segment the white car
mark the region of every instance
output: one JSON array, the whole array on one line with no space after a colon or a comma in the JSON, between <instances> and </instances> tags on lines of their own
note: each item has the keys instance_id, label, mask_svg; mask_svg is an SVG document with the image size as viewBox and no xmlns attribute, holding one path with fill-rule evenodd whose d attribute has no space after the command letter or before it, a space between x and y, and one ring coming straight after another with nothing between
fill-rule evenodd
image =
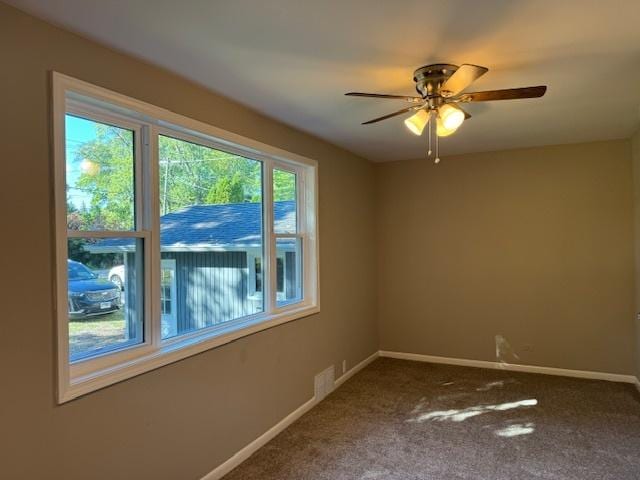
<instances>
[{"instance_id":1,"label":"white car","mask_svg":"<svg viewBox=\"0 0 640 480\"><path fill-rule=\"evenodd\" d=\"M124 265L117 265L110 269L108 275L108 280L118 286L120 290L124 290L125 284L125 269Z\"/></svg>"}]
</instances>

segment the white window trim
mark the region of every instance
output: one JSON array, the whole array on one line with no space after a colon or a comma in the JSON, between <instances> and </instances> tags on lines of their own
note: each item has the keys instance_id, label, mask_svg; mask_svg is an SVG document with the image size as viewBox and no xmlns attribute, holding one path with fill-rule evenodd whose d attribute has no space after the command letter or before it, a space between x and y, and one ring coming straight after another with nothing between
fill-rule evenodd
<instances>
[{"instance_id":1,"label":"white window trim","mask_svg":"<svg viewBox=\"0 0 640 480\"><path fill-rule=\"evenodd\" d=\"M319 251L317 211L318 179L316 161L207 124L52 71L52 121L55 193L54 219L56 240L55 246L57 345L58 380L57 400L62 403L101 388L272 327L316 313L320 311L319 276ZM263 185L272 182L271 173L273 168L285 169L299 174L299 220L304 220L296 236L303 238L303 298L301 302L277 308L273 266L275 259L275 235L272 231L273 219L273 204L269 187L263 197L264 212L265 258L271 258L273 262L263 262L263 290L266 312L237 319L163 341L160 337L160 260L158 195L148 193L157 187L158 180L157 149L149 139L163 133L178 138L195 140L201 144L261 161L264 165ZM119 110L123 114L109 112L109 117L128 122L133 115L143 127L140 133L144 142L148 143L147 155L136 168L145 170L145 175L137 175L138 189L150 200L145 203L146 212L136 209L138 219L145 219L138 231L132 231L131 236L145 236L145 339L143 343L87 360L70 363L67 309L67 238L65 176L65 115L68 110L67 97L69 93L91 98L97 107L94 113L89 105L87 113L96 118L104 110L98 105L103 104Z\"/></svg>"}]
</instances>

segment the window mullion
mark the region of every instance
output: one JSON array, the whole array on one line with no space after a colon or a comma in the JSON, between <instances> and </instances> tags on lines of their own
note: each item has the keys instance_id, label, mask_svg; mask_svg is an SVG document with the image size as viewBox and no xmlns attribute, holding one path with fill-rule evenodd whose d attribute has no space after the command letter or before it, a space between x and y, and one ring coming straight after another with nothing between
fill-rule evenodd
<instances>
[{"instance_id":1,"label":"window mullion","mask_svg":"<svg viewBox=\"0 0 640 480\"><path fill-rule=\"evenodd\" d=\"M297 194L298 208L298 228L297 232L299 235L301 247L301 258L297 274L300 279L300 285L299 294L303 302L308 302L310 294L309 287L309 276L311 269L311 259L308 239L309 223L308 225L309 215L307 208L307 197L308 191L306 183L307 181L306 171L298 170L297 180L298 184Z\"/></svg>"},{"instance_id":2,"label":"window mullion","mask_svg":"<svg viewBox=\"0 0 640 480\"><path fill-rule=\"evenodd\" d=\"M158 144L159 140L157 128L151 125L148 129L146 154L144 158L145 164L145 189L142 195L146 205L147 225L151 232L151 240L148 246L150 260L148 268L148 290L147 295L149 315L146 328L152 345L158 349L162 341L161 334L161 319L160 296L161 270L160 216L159 193L159 151Z\"/></svg>"},{"instance_id":3,"label":"window mullion","mask_svg":"<svg viewBox=\"0 0 640 480\"><path fill-rule=\"evenodd\" d=\"M277 282L276 275L277 270L276 263L273 206L273 166L271 161L266 161L262 164L264 169L263 182L264 230L264 259L263 263L264 295L263 300L265 307L265 312L270 313L274 311L276 304L276 286Z\"/></svg>"}]
</instances>

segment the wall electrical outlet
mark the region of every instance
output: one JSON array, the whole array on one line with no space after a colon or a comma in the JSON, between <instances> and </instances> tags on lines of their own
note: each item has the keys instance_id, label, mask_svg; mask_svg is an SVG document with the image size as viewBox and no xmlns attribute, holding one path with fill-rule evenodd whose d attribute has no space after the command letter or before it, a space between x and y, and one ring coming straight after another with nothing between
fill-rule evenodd
<instances>
[{"instance_id":1,"label":"wall electrical outlet","mask_svg":"<svg viewBox=\"0 0 640 480\"><path fill-rule=\"evenodd\" d=\"M332 392L334 388L335 374L335 367L332 365L326 369L316 375L314 379L314 394L316 401L320 401L325 398L328 394Z\"/></svg>"}]
</instances>

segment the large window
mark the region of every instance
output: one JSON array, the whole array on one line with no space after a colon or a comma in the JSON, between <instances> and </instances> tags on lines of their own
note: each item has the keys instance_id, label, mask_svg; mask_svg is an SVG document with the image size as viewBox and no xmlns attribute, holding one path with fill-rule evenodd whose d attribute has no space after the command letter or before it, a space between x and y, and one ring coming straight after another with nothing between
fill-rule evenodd
<instances>
[{"instance_id":1,"label":"large window","mask_svg":"<svg viewBox=\"0 0 640 480\"><path fill-rule=\"evenodd\" d=\"M319 311L318 292L316 209L316 167L315 162L54 73L54 143L55 151L57 307L59 343L59 401L65 401L93 390L271 326Z\"/></svg>"}]
</instances>

